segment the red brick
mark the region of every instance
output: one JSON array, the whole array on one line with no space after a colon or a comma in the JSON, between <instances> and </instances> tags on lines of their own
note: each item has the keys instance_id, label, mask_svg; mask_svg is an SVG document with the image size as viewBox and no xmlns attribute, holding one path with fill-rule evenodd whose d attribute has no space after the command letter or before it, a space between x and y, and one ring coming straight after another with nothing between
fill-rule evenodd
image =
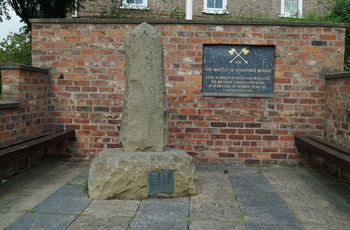
<instances>
[{"instance_id":1,"label":"red brick","mask_svg":"<svg viewBox=\"0 0 350 230\"><path fill-rule=\"evenodd\" d=\"M273 153L272 155L271 153L271 158L274 159L287 159L287 154L277 154Z\"/></svg>"},{"instance_id":2,"label":"red brick","mask_svg":"<svg viewBox=\"0 0 350 230\"><path fill-rule=\"evenodd\" d=\"M320 34L320 39L323 40L335 40L336 39L336 35L324 34Z\"/></svg>"},{"instance_id":3,"label":"red brick","mask_svg":"<svg viewBox=\"0 0 350 230\"><path fill-rule=\"evenodd\" d=\"M219 134L212 134L210 138L213 139L220 139L224 140L227 139L227 135Z\"/></svg>"},{"instance_id":4,"label":"red brick","mask_svg":"<svg viewBox=\"0 0 350 230\"><path fill-rule=\"evenodd\" d=\"M184 81L184 77L182 76L170 76L168 77L169 81L178 81L183 82Z\"/></svg>"},{"instance_id":5,"label":"red brick","mask_svg":"<svg viewBox=\"0 0 350 230\"><path fill-rule=\"evenodd\" d=\"M254 133L254 129L239 129L237 130L238 134L253 134Z\"/></svg>"},{"instance_id":6,"label":"red brick","mask_svg":"<svg viewBox=\"0 0 350 230\"><path fill-rule=\"evenodd\" d=\"M188 114L186 115L191 114L196 114L196 109L180 109L180 113L183 114Z\"/></svg>"},{"instance_id":7,"label":"red brick","mask_svg":"<svg viewBox=\"0 0 350 230\"><path fill-rule=\"evenodd\" d=\"M243 140L244 138L244 136L242 135L228 135L228 139L235 140Z\"/></svg>"},{"instance_id":8,"label":"red brick","mask_svg":"<svg viewBox=\"0 0 350 230\"><path fill-rule=\"evenodd\" d=\"M212 127L227 127L227 123L225 122L211 122L210 125Z\"/></svg>"},{"instance_id":9,"label":"red brick","mask_svg":"<svg viewBox=\"0 0 350 230\"><path fill-rule=\"evenodd\" d=\"M233 134L237 133L237 129L220 129L220 132L223 133L229 134Z\"/></svg>"},{"instance_id":10,"label":"red brick","mask_svg":"<svg viewBox=\"0 0 350 230\"><path fill-rule=\"evenodd\" d=\"M235 154L233 153L226 153L220 152L219 155L220 158L235 158Z\"/></svg>"},{"instance_id":11,"label":"red brick","mask_svg":"<svg viewBox=\"0 0 350 230\"><path fill-rule=\"evenodd\" d=\"M279 136L268 136L264 135L263 138L263 140L273 141L274 139L275 141L279 140Z\"/></svg>"}]
</instances>

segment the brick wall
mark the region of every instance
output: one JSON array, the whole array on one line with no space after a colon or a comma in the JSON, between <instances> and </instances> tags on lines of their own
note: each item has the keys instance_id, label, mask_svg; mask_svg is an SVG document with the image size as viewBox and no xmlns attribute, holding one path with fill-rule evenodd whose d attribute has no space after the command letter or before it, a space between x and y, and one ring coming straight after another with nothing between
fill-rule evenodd
<instances>
[{"instance_id":1,"label":"brick wall","mask_svg":"<svg viewBox=\"0 0 350 230\"><path fill-rule=\"evenodd\" d=\"M165 75L167 90L169 126L168 146L186 150L199 162L242 162L253 164L275 164L285 162L299 158L294 146L293 137L295 133L323 136L326 93L325 79L321 76L325 72L338 72L343 70L345 25L334 24L260 23L239 22L209 23L191 21L179 23L154 21L152 24L162 36L164 48ZM69 20L32 20L32 55L33 65L52 69L49 84L49 122L77 130L77 142L74 149L65 153L73 158L88 159L105 148L120 148L118 141L123 103L123 94L125 81L124 70L124 39L142 21L133 21L99 20ZM275 45L275 63L274 98L266 98L203 97L201 92L202 74L202 52L203 44Z\"/></svg>"},{"instance_id":2,"label":"brick wall","mask_svg":"<svg viewBox=\"0 0 350 230\"><path fill-rule=\"evenodd\" d=\"M48 114L47 107L48 99L47 97L48 69L37 68L21 65L8 63L0 65L2 85L2 100L0 100L0 145L6 143L40 133L48 128ZM35 166L45 159L45 150L33 151L21 156L7 155L1 156L0 163L0 180L15 174L27 168Z\"/></svg>"},{"instance_id":3,"label":"brick wall","mask_svg":"<svg viewBox=\"0 0 350 230\"><path fill-rule=\"evenodd\" d=\"M345 147L350 148L350 88L350 73L340 73L338 74L330 74L326 75L327 91L327 96L325 118L325 138L334 143L339 144Z\"/></svg>"},{"instance_id":4,"label":"brick wall","mask_svg":"<svg viewBox=\"0 0 350 230\"><path fill-rule=\"evenodd\" d=\"M2 97L3 101L0 100L0 144L13 140L19 139L34 134L39 133L48 128L48 120L47 105L48 101L47 94L47 80L49 69L44 69L9 63L7 64L0 65L2 80Z\"/></svg>"}]
</instances>

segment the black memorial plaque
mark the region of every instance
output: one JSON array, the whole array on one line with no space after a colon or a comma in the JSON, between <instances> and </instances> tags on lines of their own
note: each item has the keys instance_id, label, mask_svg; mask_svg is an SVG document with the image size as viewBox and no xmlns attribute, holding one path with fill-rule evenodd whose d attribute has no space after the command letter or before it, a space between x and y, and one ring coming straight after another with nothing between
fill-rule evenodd
<instances>
[{"instance_id":1,"label":"black memorial plaque","mask_svg":"<svg viewBox=\"0 0 350 230\"><path fill-rule=\"evenodd\" d=\"M224 45L203 45L203 66L202 89L203 96L221 96L244 97L273 97L274 68L275 54L275 46L260 46Z\"/></svg>"},{"instance_id":2,"label":"black memorial plaque","mask_svg":"<svg viewBox=\"0 0 350 230\"><path fill-rule=\"evenodd\" d=\"M150 195L155 195L158 193L174 193L174 171L162 171L160 172L152 172L148 173L148 191Z\"/></svg>"}]
</instances>

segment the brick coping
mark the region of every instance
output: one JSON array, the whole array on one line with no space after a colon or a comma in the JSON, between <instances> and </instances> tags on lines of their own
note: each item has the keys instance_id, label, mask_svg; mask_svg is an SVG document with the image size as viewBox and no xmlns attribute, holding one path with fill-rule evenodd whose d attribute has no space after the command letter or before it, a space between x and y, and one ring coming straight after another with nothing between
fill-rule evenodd
<instances>
[{"instance_id":1,"label":"brick coping","mask_svg":"<svg viewBox=\"0 0 350 230\"><path fill-rule=\"evenodd\" d=\"M30 19L30 22L34 24L77 24L75 23L84 24L139 24L143 22L146 22L150 24L181 24L204 25L230 25L253 26L278 26L317 27L336 27L343 28L348 26L344 23L337 23L315 22L294 22L272 21L264 21L266 20L258 21L233 21L226 20L228 21L208 20L160 20L128 19L124 19L102 18L73 18L71 19Z\"/></svg>"},{"instance_id":2,"label":"brick coping","mask_svg":"<svg viewBox=\"0 0 350 230\"><path fill-rule=\"evenodd\" d=\"M20 106L20 102L17 100L1 99L0 100L0 110L2 109L17 108Z\"/></svg>"},{"instance_id":3,"label":"brick coping","mask_svg":"<svg viewBox=\"0 0 350 230\"><path fill-rule=\"evenodd\" d=\"M10 63L0 64L0 70L5 70L16 69L32 71L47 73L49 73L49 69L45 68L34 67L32 66L20 64L14 63L8 62Z\"/></svg>"},{"instance_id":4,"label":"brick coping","mask_svg":"<svg viewBox=\"0 0 350 230\"><path fill-rule=\"evenodd\" d=\"M325 74L325 79L327 80L341 78L350 78L350 72L341 72L337 73L333 73Z\"/></svg>"}]
</instances>

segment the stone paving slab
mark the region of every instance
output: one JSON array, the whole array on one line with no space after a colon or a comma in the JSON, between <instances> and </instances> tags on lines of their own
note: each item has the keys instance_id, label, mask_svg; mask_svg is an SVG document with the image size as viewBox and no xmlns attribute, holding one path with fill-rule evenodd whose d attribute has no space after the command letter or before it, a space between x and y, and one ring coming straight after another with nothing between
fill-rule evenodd
<instances>
[{"instance_id":1,"label":"stone paving slab","mask_svg":"<svg viewBox=\"0 0 350 230\"><path fill-rule=\"evenodd\" d=\"M79 214L89 205L92 200L88 198L86 193L84 191L82 185L65 185L59 189L51 195L45 200L35 207L33 210L40 213L61 214Z\"/></svg>"},{"instance_id":2,"label":"stone paving slab","mask_svg":"<svg viewBox=\"0 0 350 230\"><path fill-rule=\"evenodd\" d=\"M233 187L236 192L245 192L249 191L252 192L256 191L263 192L275 192L273 188L263 175L261 173L257 173L247 174L248 173L240 174L235 174L229 173L230 180Z\"/></svg>"},{"instance_id":3,"label":"stone paving slab","mask_svg":"<svg viewBox=\"0 0 350 230\"><path fill-rule=\"evenodd\" d=\"M136 212L138 209L140 205L141 201L135 200L93 200L88 207L84 210L83 215L90 215L95 217L100 218L118 215L119 216L131 217L135 216Z\"/></svg>"},{"instance_id":4,"label":"stone paving slab","mask_svg":"<svg viewBox=\"0 0 350 230\"><path fill-rule=\"evenodd\" d=\"M334 182L335 180L335 178L329 174L324 171L323 169L315 168L304 168L301 170L294 170L293 172L302 179L310 184L316 183L329 182Z\"/></svg>"},{"instance_id":5,"label":"stone paving slab","mask_svg":"<svg viewBox=\"0 0 350 230\"><path fill-rule=\"evenodd\" d=\"M341 225L325 224L303 224L303 228L306 230L349 230L349 226L345 225Z\"/></svg>"},{"instance_id":6,"label":"stone paving slab","mask_svg":"<svg viewBox=\"0 0 350 230\"><path fill-rule=\"evenodd\" d=\"M261 206L272 206L281 205L284 203L283 202L279 195L274 192L258 192L254 191L256 192L241 192L237 193L237 200L239 205L240 203L240 206L252 207Z\"/></svg>"},{"instance_id":7,"label":"stone paving slab","mask_svg":"<svg viewBox=\"0 0 350 230\"><path fill-rule=\"evenodd\" d=\"M332 207L333 208L315 206L307 207L309 206L298 205L294 205L296 206L291 206L290 208L298 220L303 224L314 224L318 225L323 224L334 224L334 226L350 226L350 220L349 216L343 213Z\"/></svg>"},{"instance_id":8,"label":"stone paving slab","mask_svg":"<svg viewBox=\"0 0 350 230\"><path fill-rule=\"evenodd\" d=\"M149 229L156 230L163 230L167 229L176 230L187 230L188 228L188 224L186 219L160 219L156 220L147 218L138 217L134 219L130 225L129 230L145 230Z\"/></svg>"},{"instance_id":9,"label":"stone paving slab","mask_svg":"<svg viewBox=\"0 0 350 230\"><path fill-rule=\"evenodd\" d=\"M49 198L59 198L74 197L83 198L87 196L86 192L84 192L82 185L65 185L53 193Z\"/></svg>"},{"instance_id":10,"label":"stone paving slab","mask_svg":"<svg viewBox=\"0 0 350 230\"><path fill-rule=\"evenodd\" d=\"M347 211L338 210L331 201L330 196L343 197L348 185L339 182L339 181L317 169L313 170L309 168L296 168L282 171L278 170L262 169L263 174L268 180L288 207L304 229L341 229L345 226L350 226L350 216ZM327 188L324 187L325 184L338 186Z\"/></svg>"},{"instance_id":11,"label":"stone paving slab","mask_svg":"<svg viewBox=\"0 0 350 230\"><path fill-rule=\"evenodd\" d=\"M26 214L10 225L6 230L26 230L24 229L37 230L47 229L54 230L59 230L66 229L73 221L76 217L75 215L58 215L48 214L38 213L34 213L32 214Z\"/></svg>"},{"instance_id":12,"label":"stone paving slab","mask_svg":"<svg viewBox=\"0 0 350 230\"><path fill-rule=\"evenodd\" d=\"M88 178L88 172L84 172L82 173L71 181L68 183L71 185L84 185L86 182Z\"/></svg>"},{"instance_id":13,"label":"stone paving slab","mask_svg":"<svg viewBox=\"0 0 350 230\"><path fill-rule=\"evenodd\" d=\"M187 202L178 201L176 198L175 202L173 199L158 199L144 200L142 201L138 210L136 214L136 217L146 219L155 219L153 220L162 219L186 219L188 218L189 208L188 198L186 198Z\"/></svg>"},{"instance_id":14,"label":"stone paving slab","mask_svg":"<svg viewBox=\"0 0 350 230\"><path fill-rule=\"evenodd\" d=\"M325 194L323 195L327 201L328 201L334 206L338 208L344 208L350 210L350 195L348 194L339 194L336 192L332 193Z\"/></svg>"},{"instance_id":15,"label":"stone paving slab","mask_svg":"<svg viewBox=\"0 0 350 230\"><path fill-rule=\"evenodd\" d=\"M214 220L223 221L239 221L242 219L240 210L238 204L222 203L208 202L204 202L202 203L191 203L190 210L190 218L196 220L207 220L216 221Z\"/></svg>"},{"instance_id":16,"label":"stone paving slab","mask_svg":"<svg viewBox=\"0 0 350 230\"><path fill-rule=\"evenodd\" d=\"M62 186L62 185L67 183L66 181L62 181L57 183L55 178L55 181L51 181L47 180L40 183L32 183L24 184L17 186L13 189L10 191L13 196L30 196L34 195L37 196L46 197L50 195ZM47 186L41 186L45 184Z\"/></svg>"},{"instance_id":17,"label":"stone paving slab","mask_svg":"<svg viewBox=\"0 0 350 230\"><path fill-rule=\"evenodd\" d=\"M238 171L235 169L228 168L229 176L232 186L236 193L238 203L246 221L246 225L248 229L281 229L282 225L284 229L302 229L297 220L289 209L284 203L278 193L276 193L275 189L267 179L260 169L250 170L242 170Z\"/></svg>"},{"instance_id":18,"label":"stone paving slab","mask_svg":"<svg viewBox=\"0 0 350 230\"><path fill-rule=\"evenodd\" d=\"M36 212L42 213L57 214L67 214L71 215L75 214L77 215L81 213L89 204L91 200L87 198L65 197L67 198L47 198L33 209Z\"/></svg>"},{"instance_id":19,"label":"stone paving slab","mask_svg":"<svg viewBox=\"0 0 350 230\"><path fill-rule=\"evenodd\" d=\"M172 198L170 199L155 199L143 200L140 205L136 213L135 218L131 222L129 229L133 230L137 230L150 229L159 230L166 229L170 227L175 230L187 230L187 222L189 215L189 198Z\"/></svg>"},{"instance_id":20,"label":"stone paving slab","mask_svg":"<svg viewBox=\"0 0 350 230\"><path fill-rule=\"evenodd\" d=\"M201 189L202 190L213 190L211 189L218 190L232 190L232 186L231 185L227 179L227 175L221 172L197 172L197 177L199 181Z\"/></svg>"},{"instance_id":21,"label":"stone paving slab","mask_svg":"<svg viewBox=\"0 0 350 230\"><path fill-rule=\"evenodd\" d=\"M280 192L279 195L283 200L286 205L290 207L297 204L299 205L308 206L328 207L333 207L333 205L325 199L320 194L314 193L310 193L306 195L303 193Z\"/></svg>"},{"instance_id":22,"label":"stone paving slab","mask_svg":"<svg viewBox=\"0 0 350 230\"><path fill-rule=\"evenodd\" d=\"M317 193L315 189L311 187L308 183L304 181L298 176L294 174L284 173L273 173L269 172L271 173L264 173L265 177L272 186L275 191L279 193L284 193L288 192L288 193L308 195L313 193Z\"/></svg>"},{"instance_id":23,"label":"stone paving slab","mask_svg":"<svg viewBox=\"0 0 350 230\"><path fill-rule=\"evenodd\" d=\"M132 230L157 229L161 230L166 229L196 230L203 229L239 229L294 229L350 229L350 214L348 185L343 184L321 171L307 168L288 168L276 166L270 167L247 167L239 165L228 166L216 165L196 165L199 182L202 188L202 193L198 196L187 198L161 199L148 199L140 201L112 200L91 200L83 190L89 165L70 162L54 162L48 161L43 164L0 184L0 229L92 229L127 229ZM325 186L331 186L331 190Z\"/></svg>"},{"instance_id":24,"label":"stone paving slab","mask_svg":"<svg viewBox=\"0 0 350 230\"><path fill-rule=\"evenodd\" d=\"M261 223L266 224L270 223L287 224L291 224L293 225L298 223L298 222L290 211L287 206L280 205L278 206L264 206L246 207L242 206L241 209L244 214L245 219L249 222Z\"/></svg>"},{"instance_id":25,"label":"stone paving slab","mask_svg":"<svg viewBox=\"0 0 350 230\"><path fill-rule=\"evenodd\" d=\"M19 196L16 195L12 196L6 196L0 197L0 212L4 213L8 212L17 213L22 213L28 210L30 210L37 205L42 202L45 198L46 197L38 196Z\"/></svg>"},{"instance_id":26,"label":"stone paving slab","mask_svg":"<svg viewBox=\"0 0 350 230\"><path fill-rule=\"evenodd\" d=\"M10 225L10 224L14 222L24 214L22 213L1 213L0 211L0 229L4 229Z\"/></svg>"},{"instance_id":27,"label":"stone paving slab","mask_svg":"<svg viewBox=\"0 0 350 230\"><path fill-rule=\"evenodd\" d=\"M237 204L237 200L236 200L234 191L232 189L228 191L224 191L220 189L212 189L210 190L202 190L200 194L196 196L191 197L190 200L191 203L201 203L205 202L224 203L228 203Z\"/></svg>"},{"instance_id":28,"label":"stone paving slab","mask_svg":"<svg viewBox=\"0 0 350 230\"><path fill-rule=\"evenodd\" d=\"M202 190L200 195L190 198L190 220L197 220L197 226L198 224L198 220L207 221L241 221L242 219L241 213L236 199L235 197L235 193L232 187L227 173L224 173L225 167L217 167L210 166L207 172L205 168L200 168L197 172L198 177L200 185Z\"/></svg>"},{"instance_id":29,"label":"stone paving slab","mask_svg":"<svg viewBox=\"0 0 350 230\"><path fill-rule=\"evenodd\" d=\"M284 224L278 223L269 223L253 222L249 222L251 221L247 222L247 227L248 229L257 230L283 230L302 230L303 228L301 225L297 224L288 224L282 223ZM316 230L315 228L314 230Z\"/></svg>"},{"instance_id":30,"label":"stone paving slab","mask_svg":"<svg viewBox=\"0 0 350 230\"><path fill-rule=\"evenodd\" d=\"M106 216L108 217L98 218L88 215L81 214L67 229L70 230L104 230L102 229L111 230L127 230L131 221L131 217L120 216L116 215L110 215Z\"/></svg>"},{"instance_id":31,"label":"stone paving slab","mask_svg":"<svg viewBox=\"0 0 350 230\"><path fill-rule=\"evenodd\" d=\"M245 222L241 222L217 221L206 221L196 220L192 220L189 227L189 230L246 230L247 228L245 224Z\"/></svg>"},{"instance_id":32,"label":"stone paving slab","mask_svg":"<svg viewBox=\"0 0 350 230\"><path fill-rule=\"evenodd\" d=\"M127 229L132 219L135 215L138 208L140 204L140 201L118 200L93 200L90 204L74 222L68 229L70 230L77 229L89 229L93 230L98 229Z\"/></svg>"},{"instance_id":33,"label":"stone paving slab","mask_svg":"<svg viewBox=\"0 0 350 230\"><path fill-rule=\"evenodd\" d=\"M86 163L79 163L52 161L47 161L42 164L6 180L2 183L0 183L0 229L36 229L30 223L46 226L50 226L50 220L53 228L49 227L45 229L54 229L56 225L58 229L65 229L77 217L74 215L69 215L63 211L64 215L57 214L53 215L45 213L38 213L42 210L33 210L40 205L50 201L48 197L78 176L83 172L87 170L88 166ZM81 199L80 197L76 197L77 199ZM80 185L78 189L82 188Z\"/></svg>"}]
</instances>

